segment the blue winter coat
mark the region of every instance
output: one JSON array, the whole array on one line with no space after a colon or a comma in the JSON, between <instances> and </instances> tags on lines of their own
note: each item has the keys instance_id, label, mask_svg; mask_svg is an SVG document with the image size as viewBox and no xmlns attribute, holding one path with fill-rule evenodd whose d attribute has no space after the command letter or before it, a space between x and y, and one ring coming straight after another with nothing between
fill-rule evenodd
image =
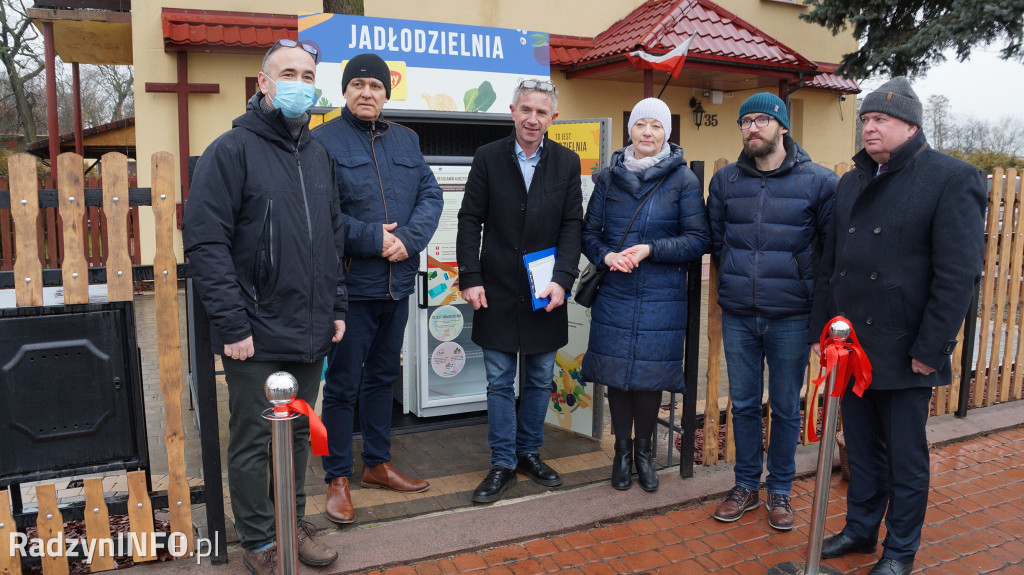
<instances>
[{"instance_id":1,"label":"blue winter coat","mask_svg":"<svg viewBox=\"0 0 1024 575\"><path fill-rule=\"evenodd\" d=\"M788 154L779 168L766 176L757 171L753 160L742 152L738 161L718 171L711 180L707 207L711 230L711 252L719 269L718 302L722 308L736 315L760 315L779 318L811 312L816 264L824 244L838 178L834 172L814 163L809 155L787 134L783 141Z\"/></svg>"},{"instance_id":2,"label":"blue winter coat","mask_svg":"<svg viewBox=\"0 0 1024 575\"><path fill-rule=\"evenodd\" d=\"M645 195L665 176L661 185L637 215L621 249L644 243L652 245L651 255L629 274L611 271L606 274L592 311L589 346L582 363L582 377L586 380L625 390L657 390L682 391L684 383L682 366L687 315L687 263L702 256L708 247L709 235L702 190L697 178L686 165L682 148L672 144L670 156L639 174L623 167L624 150L620 150L613 155L611 167L600 173L586 213L583 231L583 251L590 261L605 269L604 256L616 249L630 218Z\"/></svg>"},{"instance_id":3,"label":"blue winter coat","mask_svg":"<svg viewBox=\"0 0 1024 575\"><path fill-rule=\"evenodd\" d=\"M417 134L407 127L380 119L374 122L359 120L345 106L340 117L312 129L313 138L323 144L334 161L336 179L346 230L346 268L349 299L354 300L402 299L414 290L419 257L436 230L443 206L442 193L430 168L422 155ZM409 255L407 260L391 262L381 257L383 249L383 224L397 222L398 226L392 231L403 243Z\"/></svg>"}]
</instances>

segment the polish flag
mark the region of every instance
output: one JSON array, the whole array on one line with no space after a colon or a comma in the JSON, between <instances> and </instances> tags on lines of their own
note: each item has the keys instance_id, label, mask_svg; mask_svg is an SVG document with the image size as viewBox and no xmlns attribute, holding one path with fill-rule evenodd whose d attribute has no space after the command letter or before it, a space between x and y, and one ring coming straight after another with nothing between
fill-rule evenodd
<instances>
[{"instance_id":1,"label":"polish flag","mask_svg":"<svg viewBox=\"0 0 1024 575\"><path fill-rule=\"evenodd\" d=\"M660 55L655 55L639 50L627 54L627 58L634 67L641 69L647 69L670 72L673 79L677 78L683 66L686 59L687 53L695 35L691 35L687 40L666 54Z\"/></svg>"}]
</instances>

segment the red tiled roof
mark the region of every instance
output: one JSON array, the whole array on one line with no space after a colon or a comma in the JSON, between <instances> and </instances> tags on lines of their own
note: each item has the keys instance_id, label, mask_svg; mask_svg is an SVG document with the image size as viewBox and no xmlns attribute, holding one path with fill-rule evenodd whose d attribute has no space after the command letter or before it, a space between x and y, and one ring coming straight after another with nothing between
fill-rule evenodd
<instances>
[{"instance_id":1,"label":"red tiled roof","mask_svg":"<svg viewBox=\"0 0 1024 575\"><path fill-rule=\"evenodd\" d=\"M818 62L819 69L822 73L810 79L804 80L803 87L813 89L817 89L850 94L859 93L861 90L857 82L851 79L834 73L838 66L837 64Z\"/></svg>"},{"instance_id":2,"label":"red tiled roof","mask_svg":"<svg viewBox=\"0 0 1024 575\"><path fill-rule=\"evenodd\" d=\"M595 47L595 39L583 37L549 34L549 42L550 62L553 67L562 67L569 66L579 61L582 56Z\"/></svg>"},{"instance_id":3,"label":"red tiled roof","mask_svg":"<svg viewBox=\"0 0 1024 575\"><path fill-rule=\"evenodd\" d=\"M126 129L135 125L135 116L126 118L84 129L82 136L86 138L107 132ZM97 157L109 151L115 151L125 153L131 158L135 158L135 146L134 135L130 141L126 141L123 145L95 144L87 146L87 153L92 151L92 156ZM41 139L25 146L25 151L44 159L49 159L49 139ZM74 152L74 143L75 137L74 132L67 132L58 135L58 141L62 150L70 148L66 144L71 144L70 150Z\"/></svg>"},{"instance_id":4,"label":"red tiled roof","mask_svg":"<svg viewBox=\"0 0 1024 575\"><path fill-rule=\"evenodd\" d=\"M595 38L594 47L570 64L565 64L561 54L556 58L552 55L552 64L563 68L624 58L626 53L639 48L655 54L667 53L691 35L696 37L688 52L690 58L706 62L739 66L767 67L794 72L813 72L817 70L816 64L747 22L709 0L652 0L643 4Z\"/></svg>"},{"instance_id":5,"label":"red tiled roof","mask_svg":"<svg viewBox=\"0 0 1024 575\"><path fill-rule=\"evenodd\" d=\"M278 40L284 38L298 39L298 24L296 15L260 14L222 11L163 8L162 17L165 51L198 51L244 53L263 53Z\"/></svg>"}]
</instances>

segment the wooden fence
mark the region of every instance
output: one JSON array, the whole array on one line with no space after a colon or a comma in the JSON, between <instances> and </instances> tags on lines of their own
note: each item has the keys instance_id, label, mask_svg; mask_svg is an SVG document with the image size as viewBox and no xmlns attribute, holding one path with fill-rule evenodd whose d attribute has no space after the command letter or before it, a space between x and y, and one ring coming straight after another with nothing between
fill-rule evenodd
<instances>
[{"instance_id":1,"label":"wooden fence","mask_svg":"<svg viewBox=\"0 0 1024 575\"><path fill-rule=\"evenodd\" d=\"M63 261L65 248L62 213L59 208L43 208L36 223L38 255L43 269L59 269ZM85 231L85 240L83 244L83 253L89 267L101 267L105 264L109 250L109 234L107 216L102 207L87 206L84 213L82 227ZM10 209L0 209L0 271L9 271L13 269L17 254L14 236L16 232ZM134 206L128 210L126 231L128 254L132 264L140 264L140 237L138 208ZM38 189L51 189L56 188L50 178L35 178ZM90 176L85 182L85 188L102 188L102 179ZM0 191L9 190L9 177L0 177ZM137 177L131 176L128 181L128 188L137 187Z\"/></svg>"},{"instance_id":2,"label":"wooden fence","mask_svg":"<svg viewBox=\"0 0 1024 575\"><path fill-rule=\"evenodd\" d=\"M167 493L171 531L186 547L181 553L187 558L194 550L190 489L186 478L184 448L185 442L181 403L183 385L177 295L177 264L173 249L173 232L176 220L175 191L176 164L171 153L159 152L152 156L152 209L155 219L156 254L153 262L157 317L159 378L164 411L169 475ZM35 158L25 153L9 157L11 232L18 228L29 233L14 234L10 241L19 256L14 262L15 282L17 307L38 306L43 304L42 259L23 255L53 253L48 242L57 229L49 226L46 238L34 229L42 219ZM85 190L81 156L67 152L58 157L60 222L65 250L61 265L65 305L89 303L88 285L89 245L100 245L86 221ZM129 182L126 156L118 153L104 154L103 213L101 230L110 229L101 254L107 268L108 301L131 301L133 297L129 234ZM67 574L69 569L63 537L64 529L53 482L35 485L38 506L36 525L45 549L57 549L59 553L41 559L44 575ZM146 485L145 470L127 472L129 518L131 534L149 542L154 529L153 506ZM101 477L85 479L86 537L87 541L106 541L111 539L107 505ZM0 573L21 574L20 550L11 546L15 523L11 515L10 498L7 488L0 490ZM90 564L91 572L114 569L113 556L105 553ZM157 557L151 544L132 558L136 562L154 561ZM53 227L59 221L56 217L47 223ZM58 538L51 548L47 542Z\"/></svg>"},{"instance_id":3,"label":"wooden fence","mask_svg":"<svg viewBox=\"0 0 1024 575\"><path fill-rule=\"evenodd\" d=\"M1022 381L1024 377L1024 309L1020 309L1024 291L1024 216L1019 176L1016 169L1005 170L999 167L990 176L985 252L979 314L974 383L971 392L971 406L979 407L1022 398ZM704 422L704 466L717 465L720 456L726 463L736 460L730 401L723 412L719 408L719 386L723 353L721 330L721 309L717 302L717 267L711 263L707 336L709 341ZM975 350L964 350L964 327L961 327L957 345L952 358L953 384L935 389L932 401L932 415L943 415L960 409L961 361L964 353L974 354ZM810 381L818 376L819 358L811 351L802 393L804 416L800 443L807 444L810 440L809 431L819 425L818 412L822 391L815 396ZM844 162L833 166L821 163L841 176L852 168ZM727 159L718 159L714 166L715 173L729 163ZM725 423L725 444L719 442L719 426ZM771 419L767 417L765 445L767 450Z\"/></svg>"}]
</instances>

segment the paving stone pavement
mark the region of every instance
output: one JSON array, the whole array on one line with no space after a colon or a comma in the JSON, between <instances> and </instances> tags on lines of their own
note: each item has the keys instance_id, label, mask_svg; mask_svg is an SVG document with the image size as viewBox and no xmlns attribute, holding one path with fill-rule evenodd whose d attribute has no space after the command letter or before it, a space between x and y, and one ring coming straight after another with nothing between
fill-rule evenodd
<instances>
[{"instance_id":1,"label":"paving stone pavement","mask_svg":"<svg viewBox=\"0 0 1024 575\"><path fill-rule=\"evenodd\" d=\"M594 575L629 573L709 573L746 575L763 572L780 562L804 560L814 483L811 479L794 484L793 505L800 527L784 534L769 527L763 505L730 525L712 520L715 501L624 522L539 538L529 541L380 570L369 571L367 575L422 575L473 573L501 575L552 573ZM932 486L921 548L917 556L915 573L930 574L1024 573L1024 429L1018 428L940 448L932 453ZM843 528L845 483L840 477L833 477L825 536ZM866 573L881 555L881 545L875 554L857 554L822 562L844 573Z\"/></svg>"}]
</instances>

